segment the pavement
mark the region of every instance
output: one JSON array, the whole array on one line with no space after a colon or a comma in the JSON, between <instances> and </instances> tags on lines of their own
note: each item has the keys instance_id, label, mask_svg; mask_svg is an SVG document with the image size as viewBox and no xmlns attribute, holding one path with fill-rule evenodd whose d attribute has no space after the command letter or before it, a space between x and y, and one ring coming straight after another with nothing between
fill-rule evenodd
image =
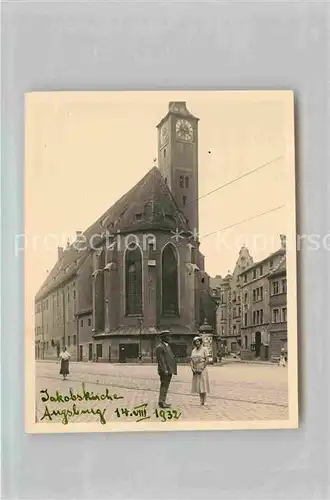
<instances>
[{"instance_id":1,"label":"pavement","mask_svg":"<svg viewBox=\"0 0 330 500\"><path fill-rule=\"evenodd\" d=\"M191 394L191 371L188 365L178 365L178 375L173 377L169 390L168 399L172 406L170 412L160 412L157 405L159 384L156 365L136 365L97 363L70 363L70 374L65 382L59 374L60 364L49 361L36 361L36 420L41 423L78 422L126 421L170 419L178 419L188 421L212 421L219 420L226 421L249 420L282 420L288 418L288 398L287 369L276 365L231 362L221 365L212 365L208 367L210 382L210 393L205 407L200 407L198 395Z\"/></svg>"}]
</instances>

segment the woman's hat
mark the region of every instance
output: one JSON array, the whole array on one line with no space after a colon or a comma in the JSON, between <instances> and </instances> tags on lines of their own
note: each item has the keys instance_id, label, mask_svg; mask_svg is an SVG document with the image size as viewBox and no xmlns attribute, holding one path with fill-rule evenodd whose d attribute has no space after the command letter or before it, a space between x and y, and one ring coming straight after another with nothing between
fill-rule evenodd
<instances>
[{"instance_id":1,"label":"woman's hat","mask_svg":"<svg viewBox=\"0 0 330 500\"><path fill-rule=\"evenodd\" d=\"M166 335L170 335L170 331L168 330L163 330L161 331L160 332L160 336Z\"/></svg>"},{"instance_id":2,"label":"woman's hat","mask_svg":"<svg viewBox=\"0 0 330 500\"><path fill-rule=\"evenodd\" d=\"M202 338L202 336L198 335L199 336L195 336L193 340L193 344L194 343L198 340L202 340L200 341L204 340Z\"/></svg>"}]
</instances>

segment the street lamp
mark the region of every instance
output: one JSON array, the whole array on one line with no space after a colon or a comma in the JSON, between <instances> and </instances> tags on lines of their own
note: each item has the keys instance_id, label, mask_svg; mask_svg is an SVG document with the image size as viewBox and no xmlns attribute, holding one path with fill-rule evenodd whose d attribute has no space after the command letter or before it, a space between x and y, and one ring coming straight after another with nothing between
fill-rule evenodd
<instances>
[{"instance_id":1,"label":"street lamp","mask_svg":"<svg viewBox=\"0 0 330 500\"><path fill-rule=\"evenodd\" d=\"M140 363L142 363L142 330L143 318L141 315L139 318L138 316L139 328L139 355L138 355Z\"/></svg>"}]
</instances>

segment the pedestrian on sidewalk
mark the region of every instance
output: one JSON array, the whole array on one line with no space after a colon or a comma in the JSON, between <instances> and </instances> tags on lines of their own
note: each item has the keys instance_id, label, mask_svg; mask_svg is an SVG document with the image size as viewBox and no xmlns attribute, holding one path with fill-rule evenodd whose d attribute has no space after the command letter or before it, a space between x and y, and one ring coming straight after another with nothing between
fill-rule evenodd
<instances>
[{"instance_id":1,"label":"pedestrian on sidewalk","mask_svg":"<svg viewBox=\"0 0 330 500\"><path fill-rule=\"evenodd\" d=\"M158 372L160 379L159 402L159 408L170 408L170 404L166 403L166 399L170 383L173 375L177 375L177 366L175 358L171 348L169 344L170 334L169 330L165 330L160 332L160 342L156 349L156 355L158 366Z\"/></svg>"},{"instance_id":2,"label":"pedestrian on sidewalk","mask_svg":"<svg viewBox=\"0 0 330 500\"><path fill-rule=\"evenodd\" d=\"M62 348L62 352L59 354L59 358L61 361L60 373L63 377L63 380L66 380L69 373L69 365L70 355L65 346Z\"/></svg>"},{"instance_id":3,"label":"pedestrian on sidewalk","mask_svg":"<svg viewBox=\"0 0 330 500\"><path fill-rule=\"evenodd\" d=\"M206 394L210 392L209 385L209 380L207 367L208 361L208 354L207 350L203 345L203 341L201 336L196 336L193 340L194 348L191 355L191 367L193 375L192 382L192 387L191 392L200 394L200 402L203 407L206 401Z\"/></svg>"},{"instance_id":4,"label":"pedestrian on sidewalk","mask_svg":"<svg viewBox=\"0 0 330 500\"><path fill-rule=\"evenodd\" d=\"M281 354L279 364L279 366L284 367L286 367L286 360L285 351L283 347L281 350Z\"/></svg>"}]
</instances>

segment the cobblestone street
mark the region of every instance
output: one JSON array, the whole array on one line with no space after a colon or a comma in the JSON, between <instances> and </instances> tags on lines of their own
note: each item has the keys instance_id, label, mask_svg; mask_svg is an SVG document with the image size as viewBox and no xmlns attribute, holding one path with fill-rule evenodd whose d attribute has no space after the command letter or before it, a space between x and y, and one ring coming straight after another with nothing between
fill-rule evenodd
<instances>
[{"instance_id":1,"label":"cobblestone street","mask_svg":"<svg viewBox=\"0 0 330 500\"><path fill-rule=\"evenodd\" d=\"M102 415L107 422L120 420L135 421L146 416L150 420L156 420L160 418L179 418L186 421L243 420L276 420L288 418L287 393L287 370L276 365L257 365L232 362L221 366L209 366L211 390L206 407L200 407L198 396L190 394L191 378L190 367L179 365L178 375L173 377L170 387L168 398L174 412L161 416L154 411L157 407L159 382L156 365L123 365L71 362L69 379L64 382L59 374L60 365L55 362L44 362L38 361L36 365L36 420L43 423L59 423L63 418L63 414L52 415L53 410L69 410L68 419L70 423L91 421L96 422L102 420ZM89 392L90 396L98 394L100 400L89 401L76 399L77 394L84 395L84 390ZM56 391L67 400L50 401L50 396L56 396ZM76 414L73 409L74 404L76 410L89 410L92 413ZM134 411L135 406L145 405L138 410ZM45 416L46 406L50 415ZM48 394L39 392L47 389ZM74 397L69 396L71 390ZM43 402L41 398L49 398Z\"/></svg>"}]
</instances>

